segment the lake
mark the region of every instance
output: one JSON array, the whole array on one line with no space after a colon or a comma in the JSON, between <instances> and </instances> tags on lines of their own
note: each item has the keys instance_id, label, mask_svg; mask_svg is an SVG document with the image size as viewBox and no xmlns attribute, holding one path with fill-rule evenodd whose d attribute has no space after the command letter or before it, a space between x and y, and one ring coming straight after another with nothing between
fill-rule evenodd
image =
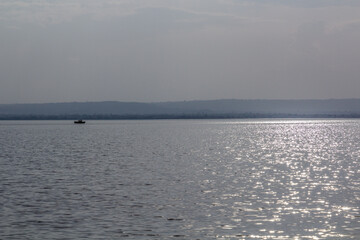
<instances>
[{"instance_id":1,"label":"lake","mask_svg":"<svg viewBox=\"0 0 360 240\"><path fill-rule=\"evenodd\" d=\"M360 120L282 119L247 120L154 120L132 121L89 121L84 125L76 125L71 121L0 121L0 239L229 239L360 239Z\"/></svg>"}]
</instances>

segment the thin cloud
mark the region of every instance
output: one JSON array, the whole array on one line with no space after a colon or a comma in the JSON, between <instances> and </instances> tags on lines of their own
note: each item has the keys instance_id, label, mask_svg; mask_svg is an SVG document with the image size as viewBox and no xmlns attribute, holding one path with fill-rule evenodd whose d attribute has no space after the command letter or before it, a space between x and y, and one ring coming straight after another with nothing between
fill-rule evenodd
<instances>
[{"instance_id":1,"label":"thin cloud","mask_svg":"<svg viewBox=\"0 0 360 240\"><path fill-rule=\"evenodd\" d=\"M0 1L0 36L0 102L99 101L103 100L156 101L225 98L324 98L355 97L359 96L360 83L358 79L360 56L358 45L360 41L359 13L360 7L350 0L341 5L339 1L323 2L315 7L308 1L293 1L169 0L142 0L124 1L106 0L52 1L38 0L34 1Z\"/></svg>"}]
</instances>

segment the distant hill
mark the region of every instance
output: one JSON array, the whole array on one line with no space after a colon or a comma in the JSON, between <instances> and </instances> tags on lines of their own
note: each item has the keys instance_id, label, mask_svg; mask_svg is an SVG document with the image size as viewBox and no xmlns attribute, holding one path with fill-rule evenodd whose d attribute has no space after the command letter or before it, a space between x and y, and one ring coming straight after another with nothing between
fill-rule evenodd
<instances>
[{"instance_id":1,"label":"distant hill","mask_svg":"<svg viewBox=\"0 0 360 240\"><path fill-rule=\"evenodd\" d=\"M77 117L100 119L147 118L200 118L265 117L360 117L360 99L340 99L318 100L244 100L229 99L225 100L190 101L174 102L145 103L137 102L118 102L114 101L100 102L82 102L60 103L30 104L0 104L0 119L67 119Z\"/></svg>"}]
</instances>

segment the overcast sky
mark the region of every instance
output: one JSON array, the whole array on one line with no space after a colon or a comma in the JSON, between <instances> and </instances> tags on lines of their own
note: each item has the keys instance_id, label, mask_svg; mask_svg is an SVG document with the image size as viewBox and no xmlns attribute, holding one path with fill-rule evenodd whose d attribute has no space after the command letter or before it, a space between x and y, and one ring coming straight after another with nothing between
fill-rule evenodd
<instances>
[{"instance_id":1,"label":"overcast sky","mask_svg":"<svg viewBox=\"0 0 360 240\"><path fill-rule=\"evenodd\" d=\"M143 101L148 102L217 99L233 98L240 99L299 99L360 98L360 0L100 0L0 0L0 103L25 103L91 101Z\"/></svg>"}]
</instances>

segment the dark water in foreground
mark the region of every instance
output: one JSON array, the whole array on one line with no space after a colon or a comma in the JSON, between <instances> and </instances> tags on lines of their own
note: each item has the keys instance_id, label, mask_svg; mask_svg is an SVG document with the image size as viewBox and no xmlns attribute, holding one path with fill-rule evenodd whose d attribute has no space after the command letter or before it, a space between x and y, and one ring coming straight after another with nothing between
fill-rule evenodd
<instances>
[{"instance_id":1,"label":"dark water in foreground","mask_svg":"<svg viewBox=\"0 0 360 240\"><path fill-rule=\"evenodd\" d=\"M233 121L199 120L195 121L173 120L164 121L90 121L84 125L76 125L66 121L50 121L0 122L0 239L172 239L360 239L360 120L246 120Z\"/></svg>"}]
</instances>

